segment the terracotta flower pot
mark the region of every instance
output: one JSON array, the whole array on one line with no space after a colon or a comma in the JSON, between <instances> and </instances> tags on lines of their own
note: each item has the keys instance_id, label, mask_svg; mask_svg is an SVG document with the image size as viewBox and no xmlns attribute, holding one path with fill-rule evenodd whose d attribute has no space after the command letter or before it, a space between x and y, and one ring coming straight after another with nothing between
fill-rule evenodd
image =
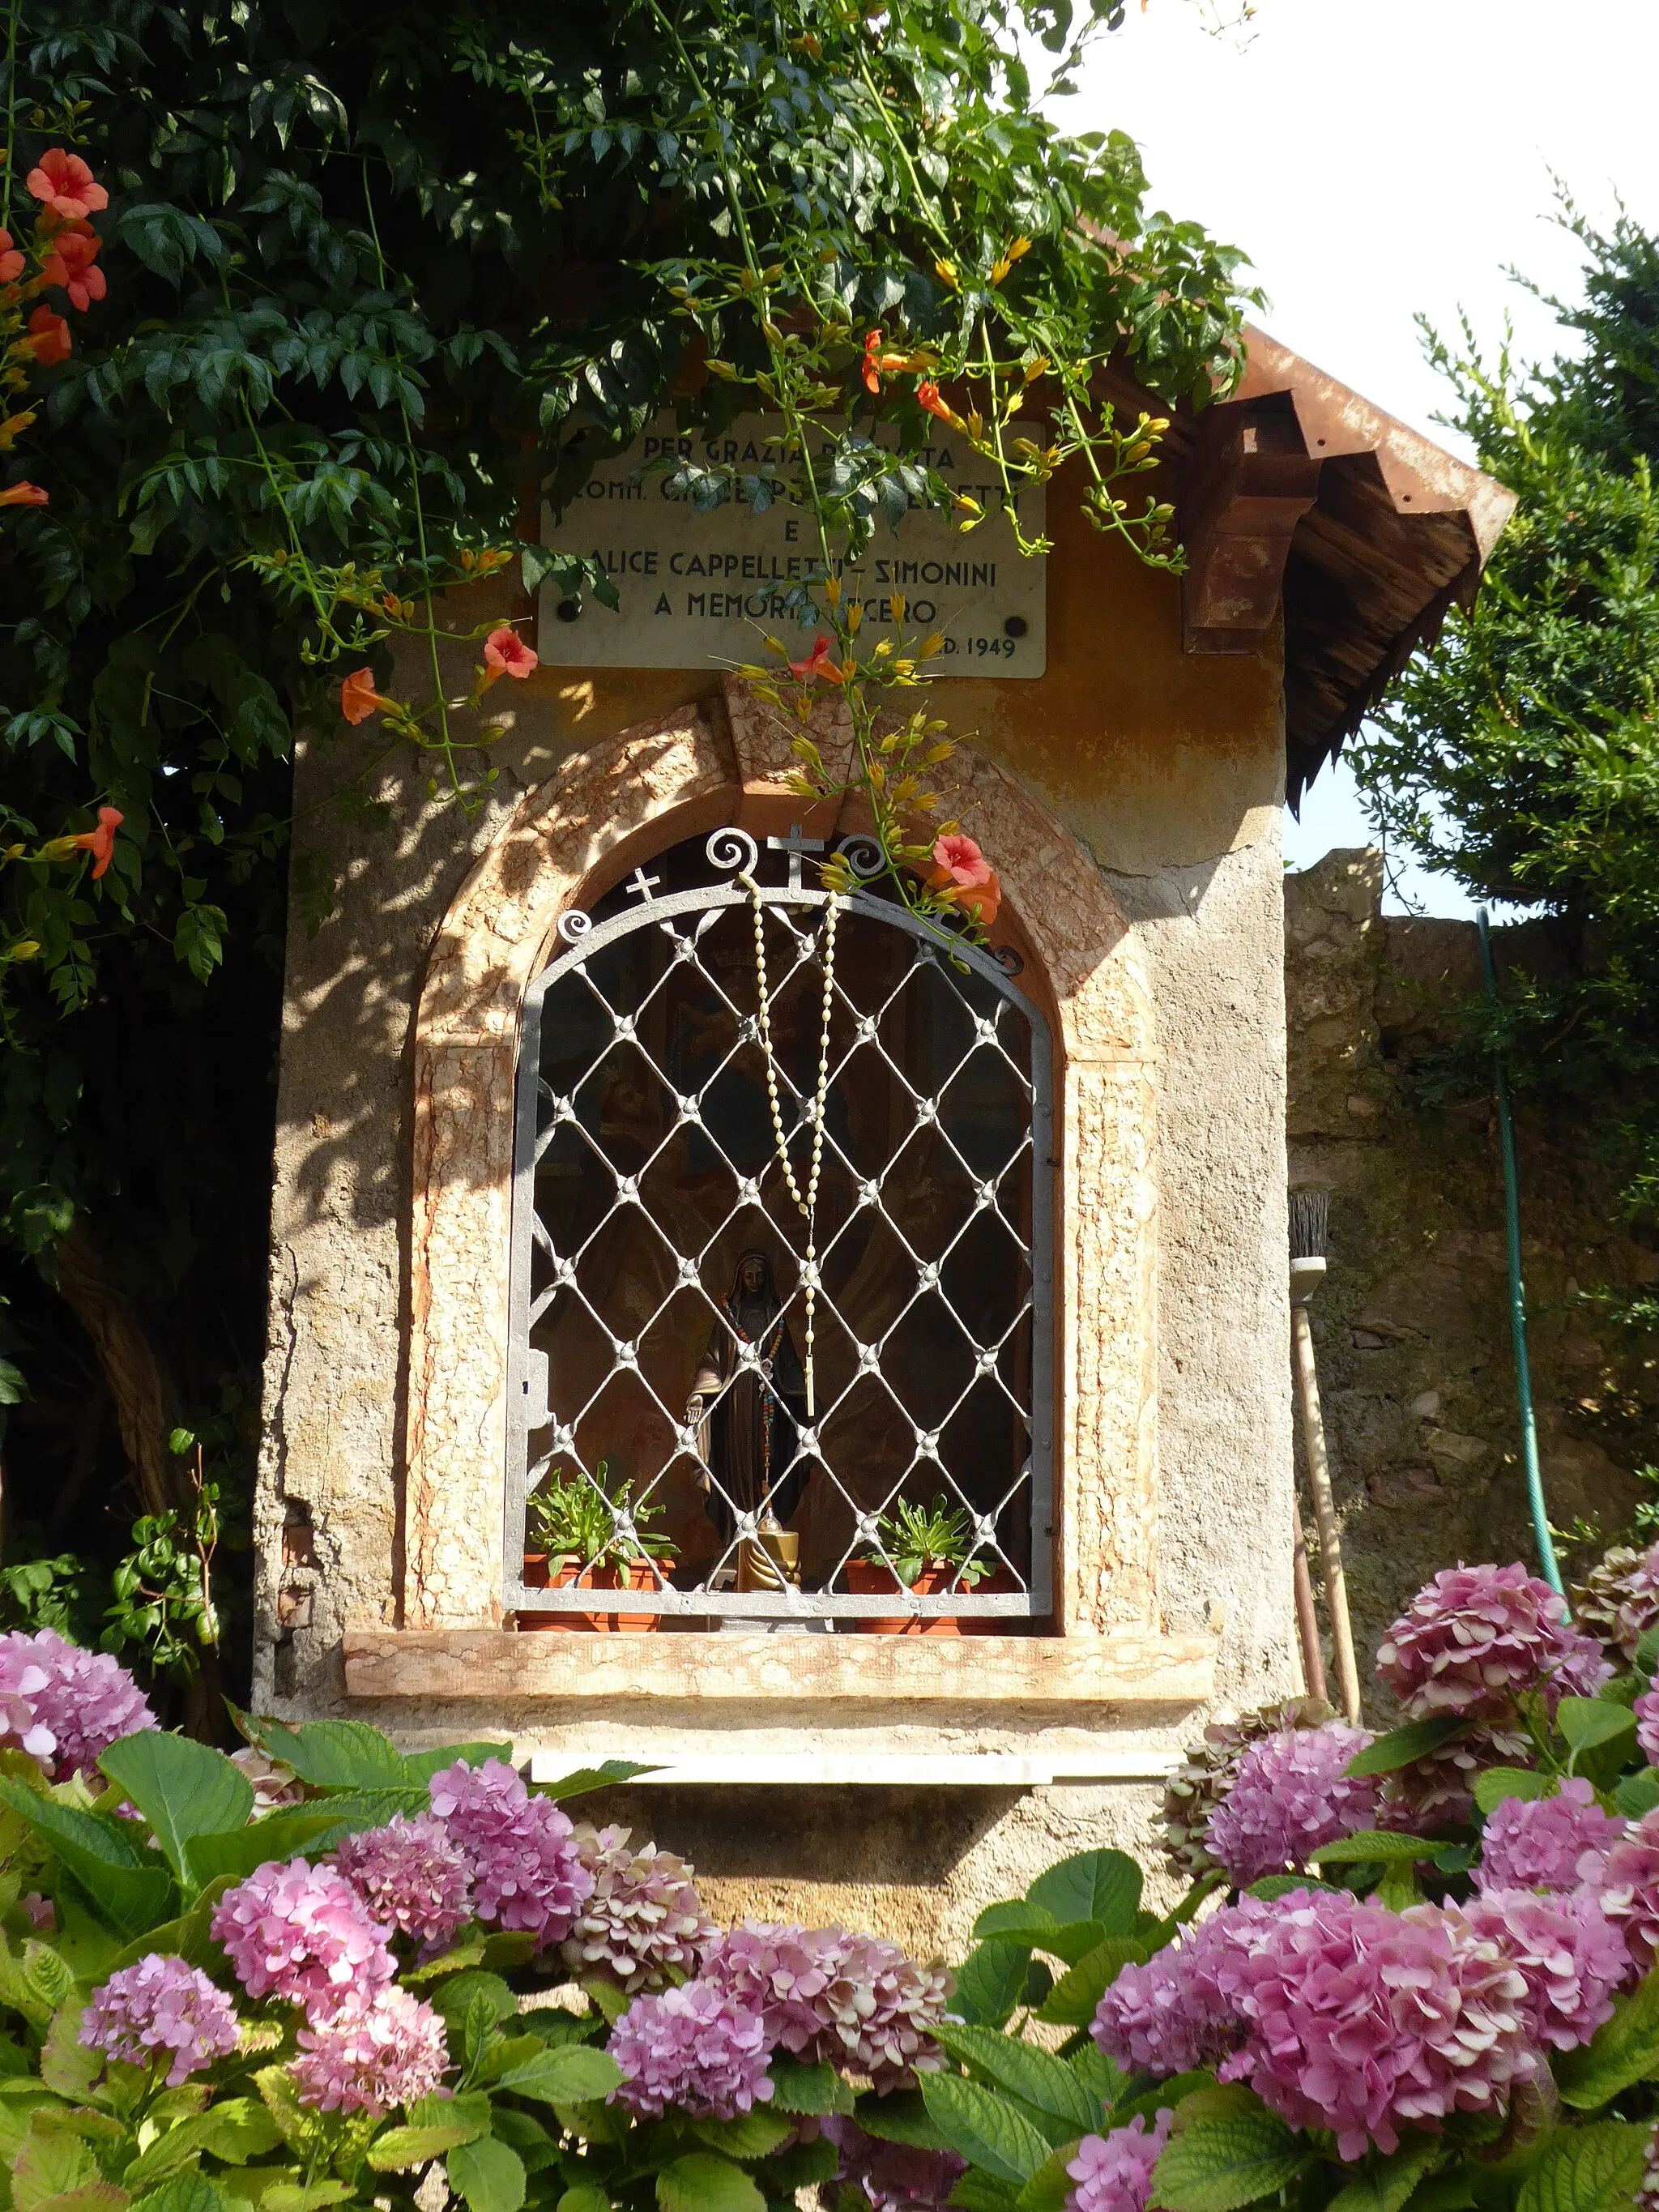
<instances>
[{"instance_id":1,"label":"terracotta flower pot","mask_svg":"<svg viewBox=\"0 0 1659 2212\"><path fill-rule=\"evenodd\" d=\"M959 1636L963 1631L959 1619L948 1614L923 1617L906 1614L894 1617L863 1616L850 1624L856 1632L890 1635L933 1635ZM857 1560L849 1562L846 1571L849 1593L861 1595L897 1591L904 1587L890 1567L881 1561ZM960 1571L949 1565L924 1568L910 1587L917 1596L951 1592Z\"/></svg>"},{"instance_id":2,"label":"terracotta flower pot","mask_svg":"<svg viewBox=\"0 0 1659 2212\"><path fill-rule=\"evenodd\" d=\"M568 1556L562 1557L553 1571L545 1554L525 1554L525 1585L557 1589L571 1587L603 1590L662 1589L665 1579L647 1563L640 1561L582 1566ZM517 1616L520 1631L642 1633L659 1630L661 1618L658 1613L632 1613L571 1612L522 1612ZM532 1564L539 1560L540 1573L532 1577Z\"/></svg>"},{"instance_id":3,"label":"terracotta flower pot","mask_svg":"<svg viewBox=\"0 0 1659 2212\"><path fill-rule=\"evenodd\" d=\"M960 1625L964 1635L988 1636L1006 1636L1014 1632L1018 1625L1018 1616L964 1616ZM975 1595L1018 1595L1024 1587L1012 1569L1000 1563L990 1574L972 1585Z\"/></svg>"}]
</instances>

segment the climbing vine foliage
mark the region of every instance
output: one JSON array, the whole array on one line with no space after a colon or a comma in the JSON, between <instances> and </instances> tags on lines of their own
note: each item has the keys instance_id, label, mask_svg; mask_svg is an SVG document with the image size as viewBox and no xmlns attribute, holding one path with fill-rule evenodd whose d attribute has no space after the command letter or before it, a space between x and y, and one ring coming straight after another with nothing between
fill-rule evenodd
<instances>
[{"instance_id":1,"label":"climbing vine foliage","mask_svg":"<svg viewBox=\"0 0 1659 2212\"><path fill-rule=\"evenodd\" d=\"M1168 507L1133 481L1155 461L1158 417L1122 422L1099 405L1095 372L1115 352L1163 402L1202 401L1237 373L1237 258L1194 228L1147 211L1136 150L1122 135L1066 137L1021 57L1035 52L1063 93L1096 21L1049 0L562 0L560 6L258 0L179 9L149 0L11 0L4 51L7 222L33 211L25 179L51 149L88 167L107 200L88 217L99 279L62 358L34 357L25 422L0 460L0 494L27 480L45 499L0 511L0 741L13 855L0 880L0 946L9 947L0 1132L3 1251L46 1258L76 1220L168 1332L190 1403L258 1344L278 963L288 892L314 925L333 895L290 799L295 733L325 750L349 720L374 720L383 741L333 777L371 868L396 870L377 799L387 775L416 777L438 804L490 804L495 680L533 665L526 592L611 595L592 561L539 542L594 467L672 405L687 428L758 410L781 422L781 465L763 477L683 468L672 489L695 502L795 501L813 518L821 558L787 636L755 652L780 714L800 719L829 690L845 700L890 866L921 902L974 927L987 902L929 856L950 821L938 728L912 696L932 651L893 603L880 621L835 588L843 562L911 507L949 504L922 456L944 421L987 459L1018 529L1021 493L1064 466L1094 522L1158 562L1173 559ZM825 781L807 741L802 781Z\"/></svg>"}]
</instances>

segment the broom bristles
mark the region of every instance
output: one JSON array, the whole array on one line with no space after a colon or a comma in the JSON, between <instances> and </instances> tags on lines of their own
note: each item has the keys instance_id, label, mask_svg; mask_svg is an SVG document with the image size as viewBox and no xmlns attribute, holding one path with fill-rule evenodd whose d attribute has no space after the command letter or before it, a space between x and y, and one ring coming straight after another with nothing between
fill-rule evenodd
<instances>
[{"instance_id":1,"label":"broom bristles","mask_svg":"<svg viewBox=\"0 0 1659 2212\"><path fill-rule=\"evenodd\" d=\"M1291 1190L1289 1195L1289 1239L1291 1259L1326 1257L1328 1220L1329 1194L1324 1191Z\"/></svg>"}]
</instances>

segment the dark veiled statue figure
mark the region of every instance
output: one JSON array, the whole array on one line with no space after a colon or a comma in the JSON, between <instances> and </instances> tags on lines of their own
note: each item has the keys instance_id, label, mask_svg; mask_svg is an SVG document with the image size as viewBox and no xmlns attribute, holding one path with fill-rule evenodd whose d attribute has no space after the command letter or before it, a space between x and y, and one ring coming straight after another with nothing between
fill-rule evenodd
<instances>
[{"instance_id":1,"label":"dark veiled statue figure","mask_svg":"<svg viewBox=\"0 0 1659 2212\"><path fill-rule=\"evenodd\" d=\"M705 1473L706 1509L724 1544L731 1544L738 1512L755 1515L758 1526L781 1528L799 1505L810 1462L794 1464L798 1425L805 1419L805 1386L801 1361L782 1313L770 1259L758 1248L742 1252L691 1387L687 1421L697 1430ZM738 1574L758 1568L762 1587L775 1581L745 1545ZM744 1346L753 1346L757 1359L744 1362Z\"/></svg>"}]
</instances>

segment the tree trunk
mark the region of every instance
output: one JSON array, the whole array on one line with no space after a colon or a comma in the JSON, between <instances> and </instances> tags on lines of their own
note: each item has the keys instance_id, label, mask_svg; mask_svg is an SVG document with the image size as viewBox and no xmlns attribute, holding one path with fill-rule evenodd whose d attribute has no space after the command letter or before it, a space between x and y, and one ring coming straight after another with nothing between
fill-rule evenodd
<instances>
[{"instance_id":1,"label":"tree trunk","mask_svg":"<svg viewBox=\"0 0 1659 2212\"><path fill-rule=\"evenodd\" d=\"M168 1448L172 1425L169 1384L131 1298L108 1280L95 1249L79 1223L55 1247L57 1287L94 1347L107 1382L125 1451L144 1513L155 1516L170 1509L186 1511L188 1500L178 1467Z\"/></svg>"}]
</instances>

